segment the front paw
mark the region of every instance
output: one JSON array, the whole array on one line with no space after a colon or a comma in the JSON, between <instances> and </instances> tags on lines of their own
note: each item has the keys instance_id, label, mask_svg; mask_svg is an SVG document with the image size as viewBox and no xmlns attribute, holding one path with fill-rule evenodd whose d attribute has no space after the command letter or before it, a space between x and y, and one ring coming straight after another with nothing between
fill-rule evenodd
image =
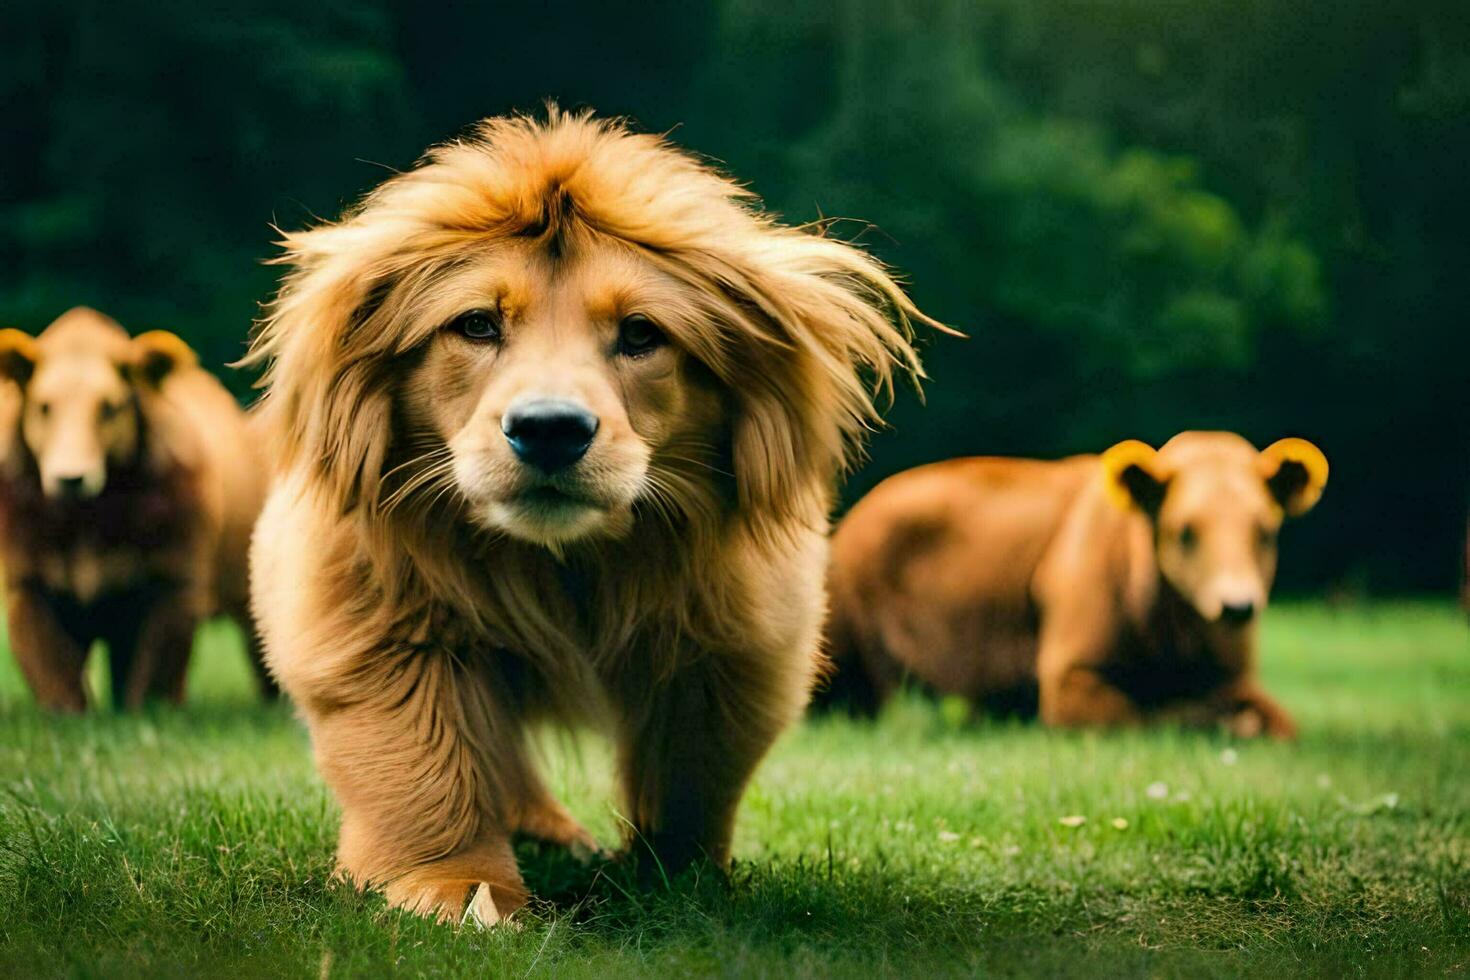
<instances>
[{"instance_id":1,"label":"front paw","mask_svg":"<svg viewBox=\"0 0 1470 980\"><path fill-rule=\"evenodd\" d=\"M688 835L653 832L633 834L618 857L619 862L633 868L640 887L655 887L665 885L684 874L691 874L696 879L706 878L725 881L728 869L728 854L724 849L714 850Z\"/></svg>"},{"instance_id":2,"label":"front paw","mask_svg":"<svg viewBox=\"0 0 1470 980\"><path fill-rule=\"evenodd\" d=\"M567 845L568 851L579 864L590 865L596 862L612 861L616 859L616 853L605 847L590 834L585 831Z\"/></svg>"},{"instance_id":3,"label":"front paw","mask_svg":"<svg viewBox=\"0 0 1470 980\"><path fill-rule=\"evenodd\" d=\"M447 924L458 923L469 916L472 896L471 887L478 889L484 883L461 880L447 880L427 879L410 872L394 881L382 890L390 906L397 908ZM500 921L502 914L495 907L495 921Z\"/></svg>"},{"instance_id":4,"label":"front paw","mask_svg":"<svg viewBox=\"0 0 1470 980\"><path fill-rule=\"evenodd\" d=\"M1279 709L1255 704L1245 704L1226 720L1226 728L1235 738L1250 739L1263 736L1280 740L1294 740L1297 735L1297 728L1292 719Z\"/></svg>"},{"instance_id":5,"label":"front paw","mask_svg":"<svg viewBox=\"0 0 1470 980\"><path fill-rule=\"evenodd\" d=\"M503 926L519 930L519 924L508 917L509 913L503 914L495 903L492 891L488 883L481 882L474 891L460 921L460 925L472 925L484 928Z\"/></svg>"},{"instance_id":6,"label":"front paw","mask_svg":"<svg viewBox=\"0 0 1470 980\"><path fill-rule=\"evenodd\" d=\"M339 875L361 888L380 887L390 906L450 924L467 923L490 926L503 924L526 903L528 897L507 838L468 847L454 855L396 870L390 863L382 862L350 864L344 861L339 867Z\"/></svg>"},{"instance_id":7,"label":"front paw","mask_svg":"<svg viewBox=\"0 0 1470 980\"><path fill-rule=\"evenodd\" d=\"M1291 717L1279 709L1263 712L1265 719L1265 732L1266 736L1277 740L1292 741L1296 739L1298 735L1297 725Z\"/></svg>"},{"instance_id":8,"label":"front paw","mask_svg":"<svg viewBox=\"0 0 1470 980\"><path fill-rule=\"evenodd\" d=\"M596 861L613 859L613 853L607 849L558 803L523 815L518 832L529 838L566 849L579 864L587 865Z\"/></svg>"},{"instance_id":9,"label":"front paw","mask_svg":"<svg viewBox=\"0 0 1470 980\"><path fill-rule=\"evenodd\" d=\"M514 924L510 918L526 901L521 889L492 886L488 881L467 879L454 875L445 877L432 873L410 872L389 884L384 890L384 895L390 905L446 924L471 925L486 928Z\"/></svg>"},{"instance_id":10,"label":"front paw","mask_svg":"<svg viewBox=\"0 0 1470 980\"><path fill-rule=\"evenodd\" d=\"M1265 731L1266 725L1265 719L1261 712L1253 707L1245 707L1225 720L1225 727L1232 736L1242 739L1253 739L1258 737Z\"/></svg>"}]
</instances>

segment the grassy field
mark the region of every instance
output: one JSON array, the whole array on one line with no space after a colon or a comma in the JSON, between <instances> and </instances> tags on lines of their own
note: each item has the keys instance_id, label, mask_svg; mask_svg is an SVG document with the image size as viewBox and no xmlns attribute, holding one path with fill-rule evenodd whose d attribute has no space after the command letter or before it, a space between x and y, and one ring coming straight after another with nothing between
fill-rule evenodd
<instances>
[{"instance_id":1,"label":"grassy field","mask_svg":"<svg viewBox=\"0 0 1470 980\"><path fill-rule=\"evenodd\" d=\"M1298 745L1233 743L1217 736L1171 732L1079 734L965 720L957 705L904 701L873 727L826 719L789 734L764 765L742 809L731 884L705 877L638 892L618 867L583 869L559 854L524 848L521 865L540 896L514 930L454 930L402 915L329 881L334 807L312 769L306 737L287 709L253 702L236 636L218 627L203 637L186 709L132 717L50 718L35 712L8 656L0 667L0 975L469 976L748 975L1212 975L1411 976L1470 973L1470 628L1448 603L1352 607L1280 606L1267 616L1265 678L1302 723ZM547 747L550 781L597 834L617 839L603 747L591 741Z\"/></svg>"}]
</instances>

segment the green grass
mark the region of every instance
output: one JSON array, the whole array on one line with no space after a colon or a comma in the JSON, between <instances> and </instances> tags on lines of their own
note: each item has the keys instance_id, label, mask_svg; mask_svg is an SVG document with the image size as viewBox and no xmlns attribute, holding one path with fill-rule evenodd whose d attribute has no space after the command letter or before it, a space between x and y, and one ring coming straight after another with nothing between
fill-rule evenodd
<instances>
[{"instance_id":1,"label":"green grass","mask_svg":"<svg viewBox=\"0 0 1470 980\"><path fill-rule=\"evenodd\" d=\"M1175 731L1081 734L963 720L956 706L905 700L873 727L826 719L789 734L765 763L742 808L731 884L705 878L638 892L618 868L584 870L559 854L523 848L521 865L540 896L513 930L458 930L413 919L329 881L335 809L313 769L306 737L287 709L255 704L236 636L218 627L202 638L187 708L127 717L50 718L35 711L7 655L0 670L0 975L474 976L741 975L1259 975L1438 975L1470 972L1470 629L1450 605L1282 606L1269 612L1265 640L1265 679L1302 723L1297 745L1246 743ZM552 741L546 755L550 781L597 834L617 839L604 747Z\"/></svg>"}]
</instances>

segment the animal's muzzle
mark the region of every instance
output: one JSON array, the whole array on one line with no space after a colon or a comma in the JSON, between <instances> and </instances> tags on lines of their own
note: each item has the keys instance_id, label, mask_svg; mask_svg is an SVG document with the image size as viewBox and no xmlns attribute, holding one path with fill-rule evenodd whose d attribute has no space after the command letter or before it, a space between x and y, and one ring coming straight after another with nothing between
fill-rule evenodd
<instances>
[{"instance_id":1,"label":"animal's muzzle","mask_svg":"<svg viewBox=\"0 0 1470 980\"><path fill-rule=\"evenodd\" d=\"M515 455L523 462L546 474L551 474L571 466L585 455L599 428L598 417L575 402L558 399L537 399L512 406L502 417L502 431Z\"/></svg>"},{"instance_id":2,"label":"animal's muzzle","mask_svg":"<svg viewBox=\"0 0 1470 980\"><path fill-rule=\"evenodd\" d=\"M1243 625L1250 622L1254 618L1256 611L1255 603L1248 601L1236 603L1227 603L1222 606L1220 617L1222 622L1231 625Z\"/></svg>"},{"instance_id":3,"label":"animal's muzzle","mask_svg":"<svg viewBox=\"0 0 1470 980\"><path fill-rule=\"evenodd\" d=\"M77 499L84 495L85 483L85 478L81 476L63 476L56 479L57 495L64 499Z\"/></svg>"}]
</instances>

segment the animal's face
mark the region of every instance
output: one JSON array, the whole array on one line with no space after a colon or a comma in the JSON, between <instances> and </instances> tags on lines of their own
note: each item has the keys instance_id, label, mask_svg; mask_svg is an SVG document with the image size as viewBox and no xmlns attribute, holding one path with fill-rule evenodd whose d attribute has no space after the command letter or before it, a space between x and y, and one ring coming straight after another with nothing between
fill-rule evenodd
<instances>
[{"instance_id":1,"label":"animal's face","mask_svg":"<svg viewBox=\"0 0 1470 980\"><path fill-rule=\"evenodd\" d=\"M300 468L337 512L372 519L388 529L458 520L554 549L588 538L626 535L646 516L675 527L714 527L735 513L765 532L774 524L814 526L824 518L833 484L855 444L877 423L873 390L918 367L906 335L910 318L923 318L879 265L857 249L808 230L783 227L755 210L743 189L660 139L552 109L546 120L487 119L476 137L431 151L424 166L386 182L342 222L288 237L286 261L294 267L256 341L252 357L272 364L263 417L279 438L285 466Z\"/></svg>"},{"instance_id":2,"label":"animal's face","mask_svg":"<svg viewBox=\"0 0 1470 980\"><path fill-rule=\"evenodd\" d=\"M1153 522L1157 562L1162 576L1207 621L1235 627L1250 623L1266 604L1277 566L1277 534L1285 516L1306 513L1319 498L1327 477L1327 462L1318 449L1301 439L1286 439L1259 453L1238 437L1221 433L1184 433L1157 452L1132 440L1114 447L1102 459L1116 499L1147 514Z\"/></svg>"},{"instance_id":3,"label":"animal's face","mask_svg":"<svg viewBox=\"0 0 1470 980\"><path fill-rule=\"evenodd\" d=\"M115 323L90 310L79 309L66 314L37 339L16 330L0 330L0 375L12 381L21 392L20 437L35 463L44 495L53 499L92 499L104 491L111 472L134 461L139 456L143 425L139 398L158 386L183 356L193 360L192 352L175 336L157 330L131 341Z\"/></svg>"},{"instance_id":4,"label":"animal's face","mask_svg":"<svg viewBox=\"0 0 1470 980\"><path fill-rule=\"evenodd\" d=\"M22 436L37 465L43 490L48 497L89 499L101 493L106 484L109 470L135 458L138 449L139 419L132 386L124 376L123 367L102 356L68 356L42 360L25 391L22 413Z\"/></svg>"},{"instance_id":5,"label":"animal's face","mask_svg":"<svg viewBox=\"0 0 1470 980\"><path fill-rule=\"evenodd\" d=\"M688 326L679 319L690 306L682 286L625 248L584 236L578 243L564 243L556 260L528 243L507 243L441 278L432 301L413 314L435 328L403 387L409 431L433 433L413 442L445 447L439 467L451 479L475 523L531 542L555 546L576 538L625 532L635 503L668 491L660 482L665 468L706 458L725 437L725 406L713 377L678 344L675 334Z\"/></svg>"}]
</instances>

